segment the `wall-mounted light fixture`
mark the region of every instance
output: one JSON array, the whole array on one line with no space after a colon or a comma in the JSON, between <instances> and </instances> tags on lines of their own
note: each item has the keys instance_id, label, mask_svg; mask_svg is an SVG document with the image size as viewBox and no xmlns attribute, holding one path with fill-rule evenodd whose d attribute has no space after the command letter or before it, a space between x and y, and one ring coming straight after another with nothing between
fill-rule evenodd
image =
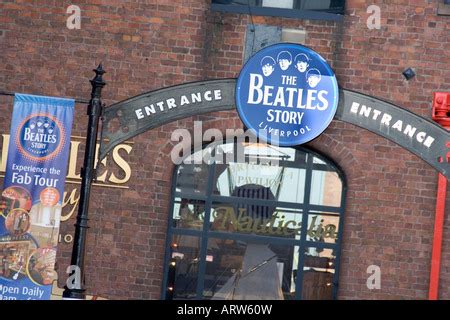
<instances>
[{"instance_id":1,"label":"wall-mounted light fixture","mask_svg":"<svg viewBox=\"0 0 450 320\"><path fill-rule=\"evenodd\" d=\"M403 75L408 81L415 77L416 74L415 73L413 69L412 68L409 68L405 69L402 73Z\"/></svg>"}]
</instances>

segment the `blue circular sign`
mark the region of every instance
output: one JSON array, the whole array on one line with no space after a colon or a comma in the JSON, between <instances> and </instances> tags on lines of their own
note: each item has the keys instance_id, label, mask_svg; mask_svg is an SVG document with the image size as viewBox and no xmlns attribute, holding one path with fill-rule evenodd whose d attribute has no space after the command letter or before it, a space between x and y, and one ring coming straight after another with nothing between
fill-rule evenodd
<instances>
[{"instance_id":1,"label":"blue circular sign","mask_svg":"<svg viewBox=\"0 0 450 320\"><path fill-rule=\"evenodd\" d=\"M258 136L265 141L283 146L290 146L302 144L312 140L321 134L328 126L336 113L339 97L338 85L334 72L325 60L316 52L309 48L296 44L283 43L270 46L261 50L250 58L241 71L236 86L236 107L241 118L247 128L255 130Z\"/></svg>"},{"instance_id":2,"label":"blue circular sign","mask_svg":"<svg viewBox=\"0 0 450 320\"><path fill-rule=\"evenodd\" d=\"M21 153L28 158L39 161L49 159L55 156L60 151L62 144L62 130L57 120L50 116L42 114L43 115L32 115L23 121L19 128L16 139L18 148Z\"/></svg>"}]
</instances>

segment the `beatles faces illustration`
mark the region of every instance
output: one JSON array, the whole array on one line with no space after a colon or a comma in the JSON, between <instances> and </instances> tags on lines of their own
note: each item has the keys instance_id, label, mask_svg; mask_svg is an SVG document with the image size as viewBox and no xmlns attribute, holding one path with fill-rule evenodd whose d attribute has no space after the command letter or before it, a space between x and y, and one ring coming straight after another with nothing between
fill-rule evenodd
<instances>
[{"instance_id":1,"label":"beatles faces illustration","mask_svg":"<svg viewBox=\"0 0 450 320\"><path fill-rule=\"evenodd\" d=\"M287 51L282 51L278 54L277 59L277 60L281 69L282 70L284 71L288 69L292 62L292 55Z\"/></svg>"},{"instance_id":2,"label":"beatles faces illustration","mask_svg":"<svg viewBox=\"0 0 450 320\"><path fill-rule=\"evenodd\" d=\"M294 59L294 67L301 73L306 73L306 79L308 84L311 88L315 88L321 80L321 74L319 70L315 68L308 69L310 59L305 53L301 53L296 55ZM266 78L274 72L277 62L281 70L285 71L291 66L292 62L292 56L290 52L286 51L281 51L277 56L277 60L276 60L270 56L265 56L261 61L261 65L263 74Z\"/></svg>"},{"instance_id":3,"label":"beatles faces illustration","mask_svg":"<svg viewBox=\"0 0 450 320\"><path fill-rule=\"evenodd\" d=\"M276 63L274 59L268 55L261 60L261 65L264 76L270 76L274 70L274 67Z\"/></svg>"},{"instance_id":4,"label":"beatles faces illustration","mask_svg":"<svg viewBox=\"0 0 450 320\"><path fill-rule=\"evenodd\" d=\"M315 88L321 80L321 75L319 70L315 68L309 69L306 75L307 81L309 85L311 88Z\"/></svg>"},{"instance_id":5,"label":"beatles faces illustration","mask_svg":"<svg viewBox=\"0 0 450 320\"><path fill-rule=\"evenodd\" d=\"M309 59L307 55L302 53L300 54L298 54L294 59L295 67L299 72L304 73L307 69L309 66Z\"/></svg>"}]
</instances>

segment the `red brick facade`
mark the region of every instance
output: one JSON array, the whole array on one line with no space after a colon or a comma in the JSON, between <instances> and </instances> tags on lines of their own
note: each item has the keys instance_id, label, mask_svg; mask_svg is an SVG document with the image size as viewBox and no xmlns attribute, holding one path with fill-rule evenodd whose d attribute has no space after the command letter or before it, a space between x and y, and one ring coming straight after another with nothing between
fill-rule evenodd
<instances>
[{"instance_id":1,"label":"red brick facade","mask_svg":"<svg viewBox=\"0 0 450 320\"><path fill-rule=\"evenodd\" d=\"M49 1L3 0L0 9L0 91L16 92L88 99L93 68L101 61L107 72L104 77L108 84L103 91L104 102L110 104L146 91L197 80L236 77L242 65L246 27L252 21L247 15L212 13L208 0L170 1L166 0L125 2L116 0ZM383 138L349 124L334 120L325 133L308 145L336 162L346 174L348 188L338 299L427 299L438 172L414 155ZM375 1L381 8L381 29L369 30L366 25L368 7L374 1L360 0L347 0L344 22L317 21L267 17L253 17L253 23L307 30L306 44L324 56L335 70L341 87L362 92L397 104L425 117L431 117L432 92L437 91L450 91L450 16L437 16L438 1L417 0ZM194 120L202 119L211 128L241 128L242 124L235 112L218 112L178 121L150 131L135 138L130 154L122 154L133 170L127 189L94 187L91 200L86 279L89 294L95 294L112 299L158 299L161 293L164 255L173 167L169 154L173 145L169 138L175 128L192 128ZM445 222L440 289L440 299L450 299L450 221L447 214ZM1 134L9 133L12 97L0 96ZM81 8L81 30L70 30L66 27L67 7L73 3ZM70 261L71 245L62 243L59 247L58 261L60 284L64 284L64 272ZM381 266L381 290L369 290L366 285L368 265ZM73 135L83 136L86 128L85 105L77 104ZM418 76L407 82L401 74L406 67L414 67ZM73 233L74 215L70 220L62 223L62 234ZM79 161L84 155L80 145Z\"/></svg>"}]
</instances>

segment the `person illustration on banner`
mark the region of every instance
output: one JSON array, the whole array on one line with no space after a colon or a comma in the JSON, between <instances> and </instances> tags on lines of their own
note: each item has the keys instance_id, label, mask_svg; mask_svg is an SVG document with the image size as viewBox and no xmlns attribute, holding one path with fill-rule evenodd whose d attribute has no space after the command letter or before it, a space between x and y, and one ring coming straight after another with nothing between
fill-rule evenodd
<instances>
[{"instance_id":1,"label":"person illustration on banner","mask_svg":"<svg viewBox=\"0 0 450 320\"><path fill-rule=\"evenodd\" d=\"M25 212L15 212L13 213L14 215L13 226L12 230L15 235L19 235L24 233L28 230L29 224L28 214Z\"/></svg>"},{"instance_id":2,"label":"person illustration on banner","mask_svg":"<svg viewBox=\"0 0 450 320\"><path fill-rule=\"evenodd\" d=\"M19 233L21 232L21 228L22 224L23 216L22 214L18 215L15 215L14 220L14 224L13 229L15 233Z\"/></svg>"},{"instance_id":3,"label":"person illustration on banner","mask_svg":"<svg viewBox=\"0 0 450 320\"><path fill-rule=\"evenodd\" d=\"M274 59L270 56L265 56L261 61L262 73L263 71L264 76L268 77L269 76L273 73L276 63Z\"/></svg>"},{"instance_id":4,"label":"person illustration on banner","mask_svg":"<svg viewBox=\"0 0 450 320\"><path fill-rule=\"evenodd\" d=\"M43 283L44 285L44 279L41 272L44 270L43 266L40 264L38 263L31 269L30 274L31 278L37 283L42 285Z\"/></svg>"},{"instance_id":5,"label":"person illustration on banner","mask_svg":"<svg viewBox=\"0 0 450 320\"><path fill-rule=\"evenodd\" d=\"M310 60L306 54L302 53L301 53L297 55L296 56L294 59L295 68L300 72L302 73L306 72L306 71L309 66L309 60Z\"/></svg>"},{"instance_id":6,"label":"person illustration on banner","mask_svg":"<svg viewBox=\"0 0 450 320\"><path fill-rule=\"evenodd\" d=\"M3 197L0 201L0 213L6 217L6 214L7 216L9 210L7 209L7 205L5 200L4 199Z\"/></svg>"},{"instance_id":7,"label":"person illustration on banner","mask_svg":"<svg viewBox=\"0 0 450 320\"><path fill-rule=\"evenodd\" d=\"M308 83L311 88L315 88L319 83L321 80L321 74L319 70L315 68L313 68L309 70L308 71L306 74L306 78Z\"/></svg>"},{"instance_id":8,"label":"person illustration on banner","mask_svg":"<svg viewBox=\"0 0 450 320\"><path fill-rule=\"evenodd\" d=\"M47 261L51 256L42 256L37 258L33 255L30 259L29 268L29 273L33 281L42 285L46 285L51 284L55 276L55 272L53 269L53 264L51 261Z\"/></svg>"},{"instance_id":9,"label":"person illustration on banner","mask_svg":"<svg viewBox=\"0 0 450 320\"><path fill-rule=\"evenodd\" d=\"M287 70L292 63L292 56L290 52L286 51L282 51L278 54L277 59L277 60L282 71L283 69L283 71Z\"/></svg>"},{"instance_id":10,"label":"person illustration on banner","mask_svg":"<svg viewBox=\"0 0 450 320\"><path fill-rule=\"evenodd\" d=\"M30 210L31 208L31 197L27 197L27 195L25 194L23 194L16 200L18 204L18 208L20 208L26 210Z\"/></svg>"},{"instance_id":11,"label":"person illustration on banner","mask_svg":"<svg viewBox=\"0 0 450 320\"><path fill-rule=\"evenodd\" d=\"M28 214L24 213L23 212L20 216L19 230L20 233L24 233L28 230L29 224Z\"/></svg>"},{"instance_id":12,"label":"person illustration on banner","mask_svg":"<svg viewBox=\"0 0 450 320\"><path fill-rule=\"evenodd\" d=\"M4 274L4 266L3 259L4 261L4 256L2 253L0 256L0 276L3 276Z\"/></svg>"},{"instance_id":13,"label":"person illustration on banner","mask_svg":"<svg viewBox=\"0 0 450 320\"><path fill-rule=\"evenodd\" d=\"M10 275L9 263L8 256L3 254L1 262L3 271L2 274L2 276L6 277L7 279Z\"/></svg>"}]
</instances>

